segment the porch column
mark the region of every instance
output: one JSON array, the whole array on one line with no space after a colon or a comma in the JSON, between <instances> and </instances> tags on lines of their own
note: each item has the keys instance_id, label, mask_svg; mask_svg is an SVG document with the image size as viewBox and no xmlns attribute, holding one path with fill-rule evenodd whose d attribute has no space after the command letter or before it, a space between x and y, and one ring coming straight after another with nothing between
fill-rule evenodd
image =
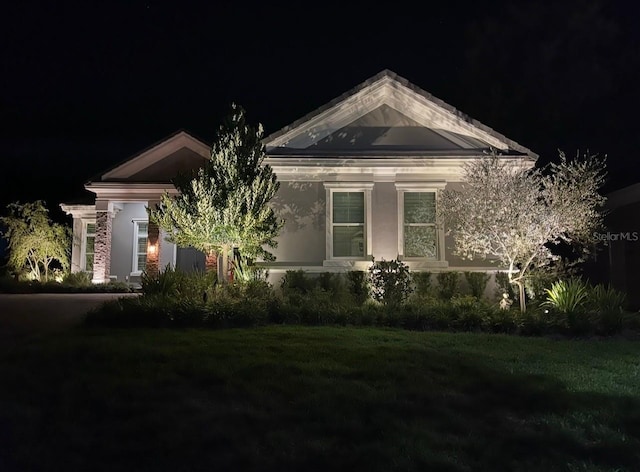
<instances>
[{"instance_id":1,"label":"porch column","mask_svg":"<svg viewBox=\"0 0 640 472\"><path fill-rule=\"evenodd\" d=\"M153 277L159 275L160 269L159 263L160 259L161 242L159 225L149 220L148 225L147 253L146 268L147 274ZM160 202L159 200L149 200L147 205L149 209L155 209Z\"/></svg>"},{"instance_id":2,"label":"porch column","mask_svg":"<svg viewBox=\"0 0 640 472\"><path fill-rule=\"evenodd\" d=\"M70 269L72 273L80 272L82 269L81 262L82 256L83 222L81 218L73 216L73 223L72 250L71 259L71 269Z\"/></svg>"},{"instance_id":3,"label":"porch column","mask_svg":"<svg viewBox=\"0 0 640 472\"><path fill-rule=\"evenodd\" d=\"M114 215L113 208L113 204L107 200L96 200L96 227L94 255L93 274L92 283L109 283L111 250L112 228L112 220Z\"/></svg>"}]
</instances>

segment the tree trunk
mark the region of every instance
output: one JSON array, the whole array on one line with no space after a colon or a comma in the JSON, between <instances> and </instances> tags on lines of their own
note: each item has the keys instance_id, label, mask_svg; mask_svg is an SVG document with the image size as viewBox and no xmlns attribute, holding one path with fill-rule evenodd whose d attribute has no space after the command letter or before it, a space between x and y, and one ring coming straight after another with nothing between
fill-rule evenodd
<instances>
[{"instance_id":1,"label":"tree trunk","mask_svg":"<svg viewBox=\"0 0 640 472\"><path fill-rule=\"evenodd\" d=\"M219 283L224 284L228 284L228 253L229 251L227 246L223 246L220 254L218 260L218 279Z\"/></svg>"},{"instance_id":2,"label":"tree trunk","mask_svg":"<svg viewBox=\"0 0 640 472\"><path fill-rule=\"evenodd\" d=\"M521 313L525 313L526 311L526 307L525 290L524 283L520 281L517 282L517 283L519 291L520 305L520 309Z\"/></svg>"}]
</instances>

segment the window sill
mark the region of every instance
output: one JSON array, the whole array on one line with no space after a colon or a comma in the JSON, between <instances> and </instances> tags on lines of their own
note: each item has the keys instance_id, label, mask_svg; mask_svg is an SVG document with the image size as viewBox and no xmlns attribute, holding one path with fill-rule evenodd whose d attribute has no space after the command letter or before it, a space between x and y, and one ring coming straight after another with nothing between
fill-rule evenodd
<instances>
[{"instance_id":1,"label":"window sill","mask_svg":"<svg viewBox=\"0 0 640 472\"><path fill-rule=\"evenodd\" d=\"M410 270L415 270L437 268L448 268L449 266L448 261L440 260L432 260L416 258L406 258L400 257L400 260L404 263L409 266Z\"/></svg>"},{"instance_id":2,"label":"window sill","mask_svg":"<svg viewBox=\"0 0 640 472\"><path fill-rule=\"evenodd\" d=\"M367 270L371 264L370 259L360 258L356 259L331 259L323 261L323 267L337 267L350 269L357 270Z\"/></svg>"}]
</instances>

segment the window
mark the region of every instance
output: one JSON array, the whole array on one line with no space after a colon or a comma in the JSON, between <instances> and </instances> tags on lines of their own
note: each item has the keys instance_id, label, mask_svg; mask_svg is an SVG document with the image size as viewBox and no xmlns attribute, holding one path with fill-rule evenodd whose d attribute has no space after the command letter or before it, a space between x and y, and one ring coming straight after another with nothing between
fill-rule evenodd
<instances>
[{"instance_id":1,"label":"window","mask_svg":"<svg viewBox=\"0 0 640 472\"><path fill-rule=\"evenodd\" d=\"M132 273L140 273L146 269L147 255L148 227L148 221L134 221L134 230L133 253Z\"/></svg>"},{"instance_id":2,"label":"window","mask_svg":"<svg viewBox=\"0 0 640 472\"><path fill-rule=\"evenodd\" d=\"M85 223L85 235L84 240L83 251L82 270L89 272L93 272L93 268L95 249L95 241L96 229L95 222Z\"/></svg>"},{"instance_id":3,"label":"window","mask_svg":"<svg viewBox=\"0 0 640 472\"><path fill-rule=\"evenodd\" d=\"M365 253L364 249L365 245L364 232L364 192L334 192L333 197L333 257L364 257Z\"/></svg>"},{"instance_id":4,"label":"window","mask_svg":"<svg viewBox=\"0 0 640 472\"><path fill-rule=\"evenodd\" d=\"M404 207L403 211L404 215L404 257L428 258L435 259L438 257L437 245L437 238L435 220L435 192L404 192Z\"/></svg>"},{"instance_id":5,"label":"window","mask_svg":"<svg viewBox=\"0 0 640 472\"><path fill-rule=\"evenodd\" d=\"M437 192L445 187L446 182L420 182L412 183L396 182L396 188L398 192L398 254L405 259L417 259L433 261L439 261L438 264L446 264L444 257L444 229L436 223Z\"/></svg>"},{"instance_id":6,"label":"window","mask_svg":"<svg viewBox=\"0 0 640 472\"><path fill-rule=\"evenodd\" d=\"M324 184L327 191L327 259L366 259L371 249L371 217L370 199L373 183L325 182Z\"/></svg>"}]
</instances>

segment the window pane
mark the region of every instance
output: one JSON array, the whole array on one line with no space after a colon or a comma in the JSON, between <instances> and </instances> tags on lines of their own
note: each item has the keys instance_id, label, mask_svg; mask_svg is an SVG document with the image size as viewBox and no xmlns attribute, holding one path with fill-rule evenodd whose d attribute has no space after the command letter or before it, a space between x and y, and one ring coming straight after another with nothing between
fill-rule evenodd
<instances>
[{"instance_id":1,"label":"window pane","mask_svg":"<svg viewBox=\"0 0 640 472\"><path fill-rule=\"evenodd\" d=\"M85 265L85 270L90 272L91 270L92 272L93 268L94 254L86 254Z\"/></svg>"},{"instance_id":2,"label":"window pane","mask_svg":"<svg viewBox=\"0 0 640 472\"><path fill-rule=\"evenodd\" d=\"M364 192L335 192L333 195L333 223L364 223Z\"/></svg>"},{"instance_id":3,"label":"window pane","mask_svg":"<svg viewBox=\"0 0 640 472\"><path fill-rule=\"evenodd\" d=\"M86 239L85 253L88 255L88 254L92 254L94 253L95 241L95 237L89 235Z\"/></svg>"},{"instance_id":4,"label":"window pane","mask_svg":"<svg viewBox=\"0 0 640 472\"><path fill-rule=\"evenodd\" d=\"M364 257L364 230L363 226L333 226L333 257Z\"/></svg>"},{"instance_id":5,"label":"window pane","mask_svg":"<svg viewBox=\"0 0 640 472\"><path fill-rule=\"evenodd\" d=\"M146 237L148 233L148 223L144 222L139 222L138 225L138 234L141 238L142 236Z\"/></svg>"},{"instance_id":6,"label":"window pane","mask_svg":"<svg viewBox=\"0 0 640 472\"><path fill-rule=\"evenodd\" d=\"M145 237L139 237L138 240L138 245L137 252L140 253L146 254L147 250L147 238Z\"/></svg>"},{"instance_id":7,"label":"window pane","mask_svg":"<svg viewBox=\"0 0 640 472\"><path fill-rule=\"evenodd\" d=\"M435 193L431 192L404 192L404 215L405 223L435 223Z\"/></svg>"},{"instance_id":8,"label":"window pane","mask_svg":"<svg viewBox=\"0 0 640 472\"><path fill-rule=\"evenodd\" d=\"M95 233L95 224L91 223L88 223L86 227L86 231L87 235L94 235Z\"/></svg>"},{"instance_id":9,"label":"window pane","mask_svg":"<svg viewBox=\"0 0 640 472\"><path fill-rule=\"evenodd\" d=\"M411 226L405 225L404 230L404 255L407 257L418 257L437 258L436 231L434 226Z\"/></svg>"},{"instance_id":10,"label":"window pane","mask_svg":"<svg viewBox=\"0 0 640 472\"><path fill-rule=\"evenodd\" d=\"M137 267L138 271L144 271L146 268L146 262L147 258L146 254L139 254L137 257Z\"/></svg>"}]
</instances>

